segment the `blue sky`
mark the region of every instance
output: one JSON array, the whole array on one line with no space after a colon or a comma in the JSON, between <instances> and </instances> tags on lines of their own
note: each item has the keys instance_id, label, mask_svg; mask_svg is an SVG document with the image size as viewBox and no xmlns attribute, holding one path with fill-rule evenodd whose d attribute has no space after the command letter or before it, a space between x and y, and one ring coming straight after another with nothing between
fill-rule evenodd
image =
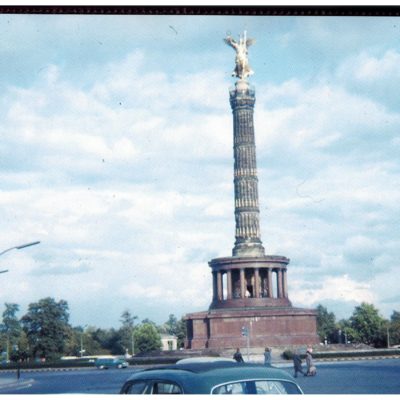
<instances>
[{"instance_id":1,"label":"blue sky","mask_svg":"<svg viewBox=\"0 0 400 400\"><path fill-rule=\"evenodd\" d=\"M222 42L228 32L236 37L245 29L256 41L248 56L255 73L250 79L256 90L255 124L261 212L262 240L267 253L289 257L289 298L296 307L313 307L321 303L340 318L347 317L362 300L375 304L386 318L400 308L397 277L400 257L400 187L398 83L400 76L400 22L396 18L158 16L0 15L0 193L1 249L40 239L41 245L2 255L0 269L10 269L2 278L2 302L20 303L22 316L30 303L48 296L68 301L73 325L118 326L121 313L126 309L139 316L163 323L171 312L178 315L207 309L211 301L211 274L207 262L214 257L230 256L234 241L232 125L228 89L233 85L234 51Z\"/></svg>"}]
</instances>

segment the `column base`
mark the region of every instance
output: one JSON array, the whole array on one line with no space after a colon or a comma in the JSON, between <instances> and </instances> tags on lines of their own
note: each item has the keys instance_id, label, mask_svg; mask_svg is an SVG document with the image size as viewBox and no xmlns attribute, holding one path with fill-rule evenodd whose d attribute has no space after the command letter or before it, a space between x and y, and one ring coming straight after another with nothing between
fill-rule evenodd
<instances>
[{"instance_id":1,"label":"column base","mask_svg":"<svg viewBox=\"0 0 400 400\"><path fill-rule=\"evenodd\" d=\"M265 250L263 246L262 245L261 241L246 240L244 241L236 241L235 246L232 251L232 256L237 257L261 257L265 256Z\"/></svg>"}]
</instances>

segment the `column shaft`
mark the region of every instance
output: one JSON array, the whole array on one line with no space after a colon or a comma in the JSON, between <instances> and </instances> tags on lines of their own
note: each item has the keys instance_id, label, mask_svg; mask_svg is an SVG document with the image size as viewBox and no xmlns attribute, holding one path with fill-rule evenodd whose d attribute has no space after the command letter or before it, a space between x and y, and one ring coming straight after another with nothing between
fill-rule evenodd
<instances>
[{"instance_id":1,"label":"column shaft","mask_svg":"<svg viewBox=\"0 0 400 400\"><path fill-rule=\"evenodd\" d=\"M267 272L268 288L268 297L273 297L273 293L272 276L272 272L271 268L268 268Z\"/></svg>"},{"instance_id":2,"label":"column shaft","mask_svg":"<svg viewBox=\"0 0 400 400\"><path fill-rule=\"evenodd\" d=\"M277 282L278 294L277 296L278 298L283 297L282 277L282 270L280 269L278 269L277 274Z\"/></svg>"},{"instance_id":3,"label":"column shaft","mask_svg":"<svg viewBox=\"0 0 400 400\"><path fill-rule=\"evenodd\" d=\"M287 269L283 270L283 281L284 297L287 298L288 298L288 294L287 277L287 270L285 270Z\"/></svg>"},{"instance_id":4,"label":"column shaft","mask_svg":"<svg viewBox=\"0 0 400 400\"><path fill-rule=\"evenodd\" d=\"M235 200L235 246L233 250L233 255L264 256L264 251L260 237L259 216L258 185L255 140L253 114L254 112L255 94L254 90L250 88L249 83L241 80L241 84L236 83L236 88L230 92L230 102L233 114L234 154L234 178Z\"/></svg>"},{"instance_id":5,"label":"column shaft","mask_svg":"<svg viewBox=\"0 0 400 400\"><path fill-rule=\"evenodd\" d=\"M240 282L241 294L241 298L245 298L246 290L245 272L244 268L240 269Z\"/></svg>"},{"instance_id":6,"label":"column shaft","mask_svg":"<svg viewBox=\"0 0 400 400\"><path fill-rule=\"evenodd\" d=\"M219 270L217 273L217 284L218 300L223 300L223 291L222 278L222 274Z\"/></svg>"},{"instance_id":7,"label":"column shaft","mask_svg":"<svg viewBox=\"0 0 400 400\"><path fill-rule=\"evenodd\" d=\"M232 299L232 275L231 270L228 270L226 274L227 274L227 299Z\"/></svg>"},{"instance_id":8,"label":"column shaft","mask_svg":"<svg viewBox=\"0 0 400 400\"><path fill-rule=\"evenodd\" d=\"M260 280L259 269L255 267L254 274L255 290L254 297L259 298L260 296Z\"/></svg>"},{"instance_id":9,"label":"column shaft","mask_svg":"<svg viewBox=\"0 0 400 400\"><path fill-rule=\"evenodd\" d=\"M214 270L212 273L213 281L213 301L219 300L218 299L218 293L217 278L217 274Z\"/></svg>"}]
</instances>

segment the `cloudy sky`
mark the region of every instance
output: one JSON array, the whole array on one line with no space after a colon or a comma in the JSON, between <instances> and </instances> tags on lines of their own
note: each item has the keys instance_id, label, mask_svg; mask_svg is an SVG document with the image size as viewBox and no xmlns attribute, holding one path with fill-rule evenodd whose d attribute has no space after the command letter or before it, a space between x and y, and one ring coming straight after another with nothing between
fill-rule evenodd
<instances>
[{"instance_id":1,"label":"cloudy sky","mask_svg":"<svg viewBox=\"0 0 400 400\"><path fill-rule=\"evenodd\" d=\"M398 280L400 254L400 114L398 106L398 85L400 78L400 20L392 18L310 17L277 17L0 15L0 250L40 239L41 245L8 252L0 257L0 269L9 269L2 279L0 313L6 301L21 305L21 317L29 304L47 296L68 301L72 325L118 326L121 313L127 308L141 319L148 318L162 324L171 312L179 317L188 312L206 310L211 302L211 274L207 262L215 257L230 256L234 240L232 122L228 91L233 84L234 51L222 42L228 32L236 37L244 30L257 41L248 55L255 73L250 79L256 90L255 124L261 212L262 240L268 254L290 257L288 279L290 300L296 307L313 307L321 303L340 318L349 317L355 306L363 301L375 304L385 318L400 307Z\"/></svg>"}]
</instances>

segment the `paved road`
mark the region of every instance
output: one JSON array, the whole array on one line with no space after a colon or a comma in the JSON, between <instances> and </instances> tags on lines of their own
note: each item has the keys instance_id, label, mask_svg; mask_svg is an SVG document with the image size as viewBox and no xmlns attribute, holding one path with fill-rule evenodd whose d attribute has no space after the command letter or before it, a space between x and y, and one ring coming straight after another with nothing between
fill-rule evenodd
<instances>
[{"instance_id":1,"label":"paved road","mask_svg":"<svg viewBox=\"0 0 400 400\"><path fill-rule=\"evenodd\" d=\"M94 394L117 394L125 381L136 369L130 368L121 370L117 369L99 370L95 368L83 368L81 369L62 371L47 371L21 372L21 377L18 384L15 381L15 373L0 373L0 380L7 381L7 385L0 386L0 394L52 394L71 393Z\"/></svg>"},{"instance_id":2,"label":"paved road","mask_svg":"<svg viewBox=\"0 0 400 400\"><path fill-rule=\"evenodd\" d=\"M400 359L386 359L382 360L351 361L333 362L325 362L320 364L316 363L317 369L317 375L314 377L306 377L298 376L297 381L302 388L305 394L400 394ZM285 368L288 372L293 373L293 368Z\"/></svg>"},{"instance_id":3,"label":"paved road","mask_svg":"<svg viewBox=\"0 0 400 400\"><path fill-rule=\"evenodd\" d=\"M400 359L387 359L385 360L351 361L316 364L318 370L317 377L300 377L296 379L306 394L400 394ZM0 373L0 382L8 383L0 387L0 394L48 394L71 393L98 394L116 394L126 379L136 369L130 368L123 370L98 370L90 368L70 371L28 372L22 372L19 385L15 385L15 373ZM288 364L280 367L292 373L293 369Z\"/></svg>"}]
</instances>

